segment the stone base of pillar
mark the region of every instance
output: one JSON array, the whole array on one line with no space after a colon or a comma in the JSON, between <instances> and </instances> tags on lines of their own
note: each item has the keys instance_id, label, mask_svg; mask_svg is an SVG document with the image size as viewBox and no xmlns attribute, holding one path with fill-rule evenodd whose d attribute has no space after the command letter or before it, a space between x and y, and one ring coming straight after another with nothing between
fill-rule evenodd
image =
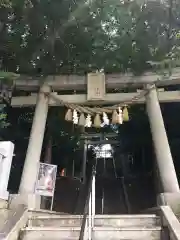
<instances>
[{"instance_id":1,"label":"stone base of pillar","mask_svg":"<svg viewBox=\"0 0 180 240\"><path fill-rule=\"evenodd\" d=\"M0 209L7 209L8 207L9 192L7 191L2 191L4 192L0 192Z\"/></svg>"},{"instance_id":2,"label":"stone base of pillar","mask_svg":"<svg viewBox=\"0 0 180 240\"><path fill-rule=\"evenodd\" d=\"M175 214L180 214L180 192L175 192L177 193L160 193L157 197L157 205L160 206L165 205L169 205L172 209Z\"/></svg>"},{"instance_id":3,"label":"stone base of pillar","mask_svg":"<svg viewBox=\"0 0 180 240\"><path fill-rule=\"evenodd\" d=\"M22 204L26 206L30 210L40 210L41 198L41 196L33 194L12 194L11 196L10 194L9 202L9 206L10 208L18 205L22 205Z\"/></svg>"},{"instance_id":4,"label":"stone base of pillar","mask_svg":"<svg viewBox=\"0 0 180 240\"><path fill-rule=\"evenodd\" d=\"M5 199L0 199L0 209L7 209L8 207L8 201L4 200Z\"/></svg>"}]
</instances>

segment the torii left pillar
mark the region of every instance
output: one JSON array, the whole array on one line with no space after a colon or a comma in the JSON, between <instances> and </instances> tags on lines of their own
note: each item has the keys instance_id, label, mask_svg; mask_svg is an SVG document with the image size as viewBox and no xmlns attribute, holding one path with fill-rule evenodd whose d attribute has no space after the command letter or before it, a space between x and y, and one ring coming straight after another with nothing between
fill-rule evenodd
<instances>
[{"instance_id":1,"label":"torii left pillar","mask_svg":"<svg viewBox=\"0 0 180 240\"><path fill-rule=\"evenodd\" d=\"M43 85L40 89L40 91L37 97L36 107L31 131L29 141L27 152L26 156L22 175L19 189L19 193L16 199L17 199L16 203L16 205L18 201L27 205L28 205L28 208L35 209L41 208L40 207L40 196L35 195L34 190L35 192L35 187L39 166L41 154L42 146L43 142L48 111L49 100L50 86L46 85Z\"/></svg>"}]
</instances>

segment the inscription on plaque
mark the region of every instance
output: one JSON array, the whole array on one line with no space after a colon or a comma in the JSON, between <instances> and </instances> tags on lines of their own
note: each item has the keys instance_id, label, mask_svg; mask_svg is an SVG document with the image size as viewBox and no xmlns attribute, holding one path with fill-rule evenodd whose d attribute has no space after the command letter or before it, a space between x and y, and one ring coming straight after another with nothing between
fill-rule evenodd
<instances>
[{"instance_id":1,"label":"inscription on plaque","mask_svg":"<svg viewBox=\"0 0 180 240\"><path fill-rule=\"evenodd\" d=\"M105 77L104 73L89 73L87 79L87 100L91 101L94 100L105 100Z\"/></svg>"}]
</instances>

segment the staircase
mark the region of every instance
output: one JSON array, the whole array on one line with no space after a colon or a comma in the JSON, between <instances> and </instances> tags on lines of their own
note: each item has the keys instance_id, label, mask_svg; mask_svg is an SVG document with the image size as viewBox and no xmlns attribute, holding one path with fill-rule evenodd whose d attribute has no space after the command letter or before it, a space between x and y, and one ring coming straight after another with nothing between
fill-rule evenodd
<instances>
[{"instance_id":1,"label":"staircase","mask_svg":"<svg viewBox=\"0 0 180 240\"><path fill-rule=\"evenodd\" d=\"M163 231L162 231L160 218L155 215L132 215L130 214L126 215L110 214L110 210L112 213L112 206L107 209L108 214L96 214L96 191L95 185L99 181L95 182L96 174L95 168L93 168L91 178L86 187L86 192L83 207L83 215L59 214L55 212L32 212L29 216L26 226L20 231L19 240L76 240L92 240L121 240L156 240L165 239L162 236ZM125 207L123 193L119 194L116 194L114 181L113 184L108 185L108 202L110 206L114 204L115 209L119 208L118 204ZM121 199L117 197L121 195ZM113 213L117 213L115 210Z\"/></svg>"},{"instance_id":2,"label":"staircase","mask_svg":"<svg viewBox=\"0 0 180 240\"><path fill-rule=\"evenodd\" d=\"M118 239L129 240L139 240L144 239L148 240L152 239L154 240L163 239L161 235L162 235L161 230L160 218L155 215L96 215L94 221L94 225L92 233L92 239L97 240L111 239L114 240ZM79 239L82 220L82 216L78 215L64 215L39 213L39 214L32 213L29 218L26 228L21 229L19 239L20 240L70 240Z\"/></svg>"}]
</instances>

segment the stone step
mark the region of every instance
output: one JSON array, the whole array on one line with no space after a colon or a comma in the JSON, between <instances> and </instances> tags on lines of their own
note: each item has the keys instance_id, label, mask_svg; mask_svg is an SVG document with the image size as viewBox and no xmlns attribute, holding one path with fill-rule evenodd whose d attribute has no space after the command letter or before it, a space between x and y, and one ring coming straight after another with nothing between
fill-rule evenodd
<instances>
[{"instance_id":1,"label":"stone step","mask_svg":"<svg viewBox=\"0 0 180 240\"><path fill-rule=\"evenodd\" d=\"M59 240L66 239L70 240L70 239L74 240L76 239L78 240L80 233L80 227L63 227L59 228L47 227L42 228L42 227L28 227L26 228L21 230L20 237L21 240Z\"/></svg>"},{"instance_id":2,"label":"stone step","mask_svg":"<svg viewBox=\"0 0 180 240\"><path fill-rule=\"evenodd\" d=\"M161 229L160 227L152 228L146 229L148 228L132 228L126 229L128 228L99 227L95 227L92 234L92 238L95 240L102 240L106 239L111 240L145 240L143 239L150 240L160 240L161 238ZM79 239L80 229L79 227L73 227L49 228L43 228L37 227L29 228L29 227L22 230L20 239L27 240L50 240L75 239Z\"/></svg>"},{"instance_id":3,"label":"stone step","mask_svg":"<svg viewBox=\"0 0 180 240\"><path fill-rule=\"evenodd\" d=\"M136 227L130 228L124 228L106 227L95 227L93 233L92 238L98 240L102 240L106 239L111 240L149 240L160 240L161 238L161 227L149 228L134 228Z\"/></svg>"},{"instance_id":4,"label":"stone step","mask_svg":"<svg viewBox=\"0 0 180 240\"><path fill-rule=\"evenodd\" d=\"M41 216L45 217L49 216L47 217L57 216L55 217L60 216L65 216L63 215L68 216L70 215L66 213L53 211L40 209L41 210L29 210L29 216L32 217L37 217Z\"/></svg>"},{"instance_id":5,"label":"stone step","mask_svg":"<svg viewBox=\"0 0 180 240\"><path fill-rule=\"evenodd\" d=\"M149 228L157 226L160 226L160 218L155 215L96 215L95 220L95 226L101 226L126 227L144 227ZM40 227L49 227L74 226L80 226L82 221L82 216L78 215L48 215L46 216L33 216L29 219L28 226L33 227L33 226Z\"/></svg>"},{"instance_id":6,"label":"stone step","mask_svg":"<svg viewBox=\"0 0 180 240\"><path fill-rule=\"evenodd\" d=\"M28 221L28 226L31 227L61 227L65 226L79 227L81 226L82 218L81 216L74 216L70 215L68 216L39 216L31 217Z\"/></svg>"}]
</instances>

